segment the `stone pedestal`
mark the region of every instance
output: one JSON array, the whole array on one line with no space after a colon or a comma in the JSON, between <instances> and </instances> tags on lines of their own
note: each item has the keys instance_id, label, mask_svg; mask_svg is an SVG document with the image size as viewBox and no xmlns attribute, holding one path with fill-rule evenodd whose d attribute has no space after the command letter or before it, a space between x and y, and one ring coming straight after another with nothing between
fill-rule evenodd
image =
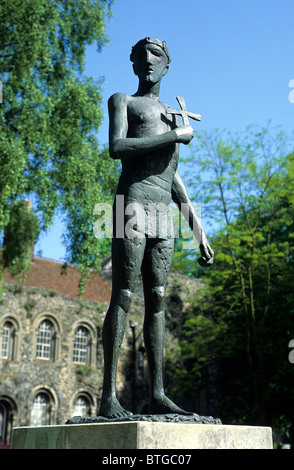
<instances>
[{"instance_id":1,"label":"stone pedestal","mask_svg":"<svg viewBox=\"0 0 294 470\"><path fill-rule=\"evenodd\" d=\"M67 425L35 427L22 427L14 428L12 432L12 449L102 449L106 450L123 449L251 449L273 449L271 428L265 427L224 425L167 423L161 422L136 422L131 422Z\"/></svg>"}]
</instances>

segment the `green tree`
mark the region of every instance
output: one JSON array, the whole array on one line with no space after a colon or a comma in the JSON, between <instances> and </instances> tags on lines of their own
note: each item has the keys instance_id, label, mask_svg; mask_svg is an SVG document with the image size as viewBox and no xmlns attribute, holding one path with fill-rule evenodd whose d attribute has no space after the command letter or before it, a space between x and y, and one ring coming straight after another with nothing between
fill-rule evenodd
<instances>
[{"instance_id":1,"label":"green tree","mask_svg":"<svg viewBox=\"0 0 294 470\"><path fill-rule=\"evenodd\" d=\"M31 254L34 244L39 233L39 222L37 217L30 209L30 201L14 201L11 211L9 222L5 229L4 246L2 256L3 264L3 268L8 268L11 275L15 276L20 274L23 275L30 269Z\"/></svg>"},{"instance_id":2,"label":"green tree","mask_svg":"<svg viewBox=\"0 0 294 470\"><path fill-rule=\"evenodd\" d=\"M63 218L67 226L64 241L67 251L67 261L77 263L85 274L90 267L98 268L104 243L93 236L93 210L96 203L111 200L117 178L117 166L108 156L108 148L100 148L97 138L97 131L103 118L100 107L102 79L97 82L83 74L87 46L95 43L99 52L107 41L105 30L105 15L111 16L111 0L14 0L2 0L0 4L0 38L2 52L0 58L0 77L3 84L3 103L0 108L0 229L4 229L9 222L14 201L27 198L32 200L32 209L38 217L41 232L49 227L55 214Z\"/></svg>"},{"instance_id":3,"label":"green tree","mask_svg":"<svg viewBox=\"0 0 294 470\"><path fill-rule=\"evenodd\" d=\"M205 209L205 220L210 219L215 235L209 239L216 254L214 266L205 272L206 293L193 301L191 312L183 326L183 339L181 344L184 362L182 368L190 378L185 384L196 399L199 389L195 385L195 370L201 379L199 385L205 387L204 374L209 364L217 362L220 391L219 408L223 418L227 422L274 425L280 429L293 426L293 405L294 397L292 388L294 369L288 360L288 343L294 336L293 295L294 290L293 237L293 156L289 155L289 145L286 137L280 131L250 127L243 135L224 137L220 132L197 134L197 147L189 162L194 169L190 182L198 198L200 187ZM202 313L195 315L198 306ZM195 176L195 167L199 174Z\"/></svg>"}]
</instances>

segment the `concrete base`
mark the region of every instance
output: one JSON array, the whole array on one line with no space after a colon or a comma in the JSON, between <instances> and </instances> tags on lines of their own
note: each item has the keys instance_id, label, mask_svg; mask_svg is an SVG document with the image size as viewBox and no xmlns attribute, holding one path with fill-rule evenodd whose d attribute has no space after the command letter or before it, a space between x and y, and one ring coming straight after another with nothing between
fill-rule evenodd
<instances>
[{"instance_id":1,"label":"concrete base","mask_svg":"<svg viewBox=\"0 0 294 470\"><path fill-rule=\"evenodd\" d=\"M271 428L246 426L187 424L152 422L141 422L129 422L94 424L70 425L35 427L22 427L14 428L12 432L12 449L121 449L239 449L272 449L273 445Z\"/></svg>"}]
</instances>

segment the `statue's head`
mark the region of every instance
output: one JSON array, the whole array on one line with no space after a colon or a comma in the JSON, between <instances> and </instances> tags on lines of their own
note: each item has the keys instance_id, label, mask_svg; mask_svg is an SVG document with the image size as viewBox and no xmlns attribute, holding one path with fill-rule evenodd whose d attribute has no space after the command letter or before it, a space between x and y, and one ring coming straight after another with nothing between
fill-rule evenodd
<instances>
[{"instance_id":1,"label":"statue's head","mask_svg":"<svg viewBox=\"0 0 294 470\"><path fill-rule=\"evenodd\" d=\"M136 54L139 52L140 48L141 48L147 44L153 44L160 48L161 48L165 55L167 60L168 65L171 61L170 55L165 41L162 41L158 39L149 37L145 37L144 39L138 41L132 48L131 54L130 55L130 59L133 63L136 59Z\"/></svg>"},{"instance_id":2,"label":"statue's head","mask_svg":"<svg viewBox=\"0 0 294 470\"><path fill-rule=\"evenodd\" d=\"M136 43L133 47L130 55L130 59L133 63L133 67L134 73L138 76L139 80L146 82L153 83L159 82L163 76L167 73L171 59L165 41L161 41L157 39L149 37L146 37Z\"/></svg>"}]
</instances>

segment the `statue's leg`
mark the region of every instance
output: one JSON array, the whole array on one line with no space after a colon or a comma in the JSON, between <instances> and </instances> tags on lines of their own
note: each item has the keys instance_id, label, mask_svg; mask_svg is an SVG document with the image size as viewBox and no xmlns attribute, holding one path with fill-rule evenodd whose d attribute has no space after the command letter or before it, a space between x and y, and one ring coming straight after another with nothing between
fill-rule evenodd
<instances>
[{"instance_id":1,"label":"statue's leg","mask_svg":"<svg viewBox=\"0 0 294 470\"><path fill-rule=\"evenodd\" d=\"M142 272L144 288L145 304L144 339L148 363L150 392L149 409L149 414L190 414L177 406L164 394L163 373L163 360L165 321L164 306L165 287L173 256L174 240L170 239L164 240L148 239L144 259L142 265Z\"/></svg>"},{"instance_id":2,"label":"statue's leg","mask_svg":"<svg viewBox=\"0 0 294 470\"><path fill-rule=\"evenodd\" d=\"M102 333L104 353L104 378L102 399L99 414L108 418L123 417L131 413L122 408L116 397L116 378L118 358L125 330L127 313L131 304L133 293L139 276L145 245L145 238L125 239L113 239L112 252L112 295L110 305L105 320Z\"/></svg>"}]
</instances>

